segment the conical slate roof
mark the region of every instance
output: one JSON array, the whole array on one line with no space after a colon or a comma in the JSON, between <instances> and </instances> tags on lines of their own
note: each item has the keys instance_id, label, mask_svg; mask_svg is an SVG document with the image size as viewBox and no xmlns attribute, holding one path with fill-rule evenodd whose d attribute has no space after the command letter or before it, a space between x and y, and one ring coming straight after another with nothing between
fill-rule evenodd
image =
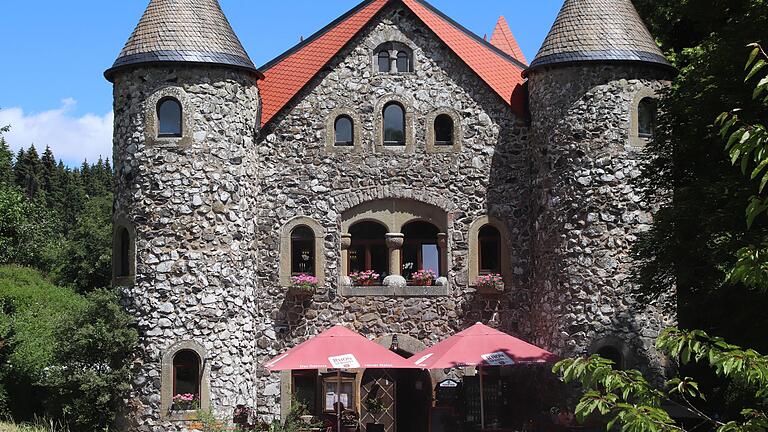
<instances>
[{"instance_id":1,"label":"conical slate roof","mask_svg":"<svg viewBox=\"0 0 768 432\"><path fill-rule=\"evenodd\" d=\"M529 70L548 65L587 61L632 61L650 63L671 67L670 63L665 58L630 0L566 0L553 26L534 60L531 64Z\"/></svg>"},{"instance_id":2,"label":"conical slate roof","mask_svg":"<svg viewBox=\"0 0 768 432\"><path fill-rule=\"evenodd\" d=\"M112 67L104 73L108 79L119 69L132 65L148 63L173 62L207 63L231 66L256 72L256 68L245 51L224 14L217 0L151 0L144 14Z\"/></svg>"}]
</instances>

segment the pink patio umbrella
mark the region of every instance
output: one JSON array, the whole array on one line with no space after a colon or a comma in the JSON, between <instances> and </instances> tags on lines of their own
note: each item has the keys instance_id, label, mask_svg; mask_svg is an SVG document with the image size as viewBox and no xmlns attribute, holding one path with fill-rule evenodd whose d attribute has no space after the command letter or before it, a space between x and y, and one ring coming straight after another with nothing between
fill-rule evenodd
<instances>
[{"instance_id":1,"label":"pink patio umbrella","mask_svg":"<svg viewBox=\"0 0 768 432\"><path fill-rule=\"evenodd\" d=\"M266 363L265 367L271 371L296 370L331 369L337 369L338 385L336 390L337 426L339 432L341 431L341 369L358 369L362 368L381 369L411 369L415 368L411 361L405 359L390 351L386 348L346 328L339 324L300 344Z\"/></svg>"},{"instance_id":2,"label":"pink patio umbrella","mask_svg":"<svg viewBox=\"0 0 768 432\"><path fill-rule=\"evenodd\" d=\"M543 363L556 361L556 356L550 352L480 323L476 324L411 357L414 366L424 369L441 369L470 366L478 366L480 375L480 386L481 428L485 428L483 385L483 376L482 369L486 366L509 366L517 364Z\"/></svg>"}]
</instances>

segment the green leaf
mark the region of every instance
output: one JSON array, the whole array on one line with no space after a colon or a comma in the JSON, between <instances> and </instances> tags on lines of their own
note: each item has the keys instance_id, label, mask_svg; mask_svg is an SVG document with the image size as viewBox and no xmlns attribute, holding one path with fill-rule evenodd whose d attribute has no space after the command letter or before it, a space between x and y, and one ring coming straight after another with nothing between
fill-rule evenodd
<instances>
[{"instance_id":1,"label":"green leaf","mask_svg":"<svg viewBox=\"0 0 768 432\"><path fill-rule=\"evenodd\" d=\"M755 63L751 70L747 75L745 81L748 81L754 76L761 70L765 67L766 63L764 60L761 59L756 62Z\"/></svg>"}]
</instances>

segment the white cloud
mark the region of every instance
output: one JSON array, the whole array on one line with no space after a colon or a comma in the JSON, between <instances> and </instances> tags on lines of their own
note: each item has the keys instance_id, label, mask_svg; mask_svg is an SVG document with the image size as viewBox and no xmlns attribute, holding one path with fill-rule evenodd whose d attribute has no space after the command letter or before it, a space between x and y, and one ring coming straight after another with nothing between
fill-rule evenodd
<instances>
[{"instance_id":1,"label":"white cloud","mask_svg":"<svg viewBox=\"0 0 768 432\"><path fill-rule=\"evenodd\" d=\"M71 98L63 100L60 108L37 113L25 113L20 107L0 109L0 126L11 125L11 130L3 135L14 153L20 148L27 148L33 143L40 154L49 145L57 159L62 159L66 165L77 166L85 159L93 163L100 157L111 159L112 149L113 111L103 115L87 114L78 117L73 114L77 101Z\"/></svg>"}]
</instances>

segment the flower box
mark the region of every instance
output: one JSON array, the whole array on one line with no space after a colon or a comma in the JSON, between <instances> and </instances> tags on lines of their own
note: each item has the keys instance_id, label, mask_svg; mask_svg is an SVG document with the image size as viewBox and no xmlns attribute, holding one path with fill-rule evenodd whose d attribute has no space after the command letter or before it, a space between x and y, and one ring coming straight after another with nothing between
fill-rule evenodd
<instances>
[{"instance_id":1,"label":"flower box","mask_svg":"<svg viewBox=\"0 0 768 432\"><path fill-rule=\"evenodd\" d=\"M292 284L289 288L289 294L295 297L305 299L313 296L317 289L318 281L316 277L311 275L301 274L302 275L293 276L291 279Z\"/></svg>"},{"instance_id":2,"label":"flower box","mask_svg":"<svg viewBox=\"0 0 768 432\"><path fill-rule=\"evenodd\" d=\"M432 270L421 270L414 272L411 276L411 281L414 286L432 286L437 278L437 274Z\"/></svg>"},{"instance_id":3,"label":"flower box","mask_svg":"<svg viewBox=\"0 0 768 432\"><path fill-rule=\"evenodd\" d=\"M352 281L354 285L361 286L374 286L379 284L380 278L379 274L371 270L350 273L349 276Z\"/></svg>"},{"instance_id":4,"label":"flower box","mask_svg":"<svg viewBox=\"0 0 768 432\"><path fill-rule=\"evenodd\" d=\"M199 402L197 396L193 394L179 394L174 396L173 395L171 410L174 411L194 411L199 409Z\"/></svg>"},{"instance_id":5,"label":"flower box","mask_svg":"<svg viewBox=\"0 0 768 432\"><path fill-rule=\"evenodd\" d=\"M476 283L476 287L478 292L487 293L501 293L505 290L505 286L502 275L493 273L479 276Z\"/></svg>"}]
</instances>

